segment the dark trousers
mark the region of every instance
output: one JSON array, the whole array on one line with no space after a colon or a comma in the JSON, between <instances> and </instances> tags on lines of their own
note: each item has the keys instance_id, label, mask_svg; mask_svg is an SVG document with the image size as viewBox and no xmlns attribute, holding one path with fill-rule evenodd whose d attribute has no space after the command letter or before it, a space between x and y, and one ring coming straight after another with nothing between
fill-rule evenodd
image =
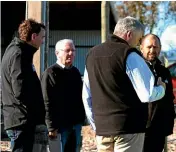
<instances>
[{"instance_id":1,"label":"dark trousers","mask_svg":"<svg viewBox=\"0 0 176 152\"><path fill-rule=\"evenodd\" d=\"M64 152L76 152L76 138L75 131L74 131L70 132L70 133L67 140L64 148Z\"/></svg>"},{"instance_id":2,"label":"dark trousers","mask_svg":"<svg viewBox=\"0 0 176 152\"><path fill-rule=\"evenodd\" d=\"M144 148L143 152L162 152L164 148L165 142L165 136L163 135L151 133L146 133L144 143Z\"/></svg>"},{"instance_id":3,"label":"dark trousers","mask_svg":"<svg viewBox=\"0 0 176 152\"><path fill-rule=\"evenodd\" d=\"M14 128L12 129L6 130L8 136L11 140L11 148L12 152L32 152L33 148L34 139L35 131L35 127L30 125L26 125L26 126Z\"/></svg>"},{"instance_id":4,"label":"dark trousers","mask_svg":"<svg viewBox=\"0 0 176 152\"><path fill-rule=\"evenodd\" d=\"M81 142L82 144L81 140L82 142L81 133L82 125L80 124L76 124L78 125L75 125L61 132L61 140L62 144L63 152L80 152Z\"/></svg>"}]
</instances>

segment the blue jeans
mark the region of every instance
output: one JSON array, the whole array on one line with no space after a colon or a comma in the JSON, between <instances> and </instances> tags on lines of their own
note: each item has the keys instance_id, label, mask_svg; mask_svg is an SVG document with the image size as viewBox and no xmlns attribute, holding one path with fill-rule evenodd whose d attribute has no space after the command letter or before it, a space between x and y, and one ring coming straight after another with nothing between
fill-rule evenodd
<instances>
[{"instance_id":1,"label":"blue jeans","mask_svg":"<svg viewBox=\"0 0 176 152\"><path fill-rule=\"evenodd\" d=\"M75 140L74 145L75 143L74 148L75 146L75 152L80 152L81 142L82 141L81 134L82 125L80 124L76 125L75 125L71 128L67 129L62 132L61 133L62 150L62 152L64 152L66 147L65 147L67 142L68 142L69 137L72 135L73 139L72 137L71 140ZM68 147L70 146L69 144Z\"/></svg>"},{"instance_id":2,"label":"blue jeans","mask_svg":"<svg viewBox=\"0 0 176 152\"><path fill-rule=\"evenodd\" d=\"M35 129L34 127L24 127L22 128L15 128L6 130L6 132L11 141L11 148L12 152L32 152L34 139Z\"/></svg>"}]
</instances>

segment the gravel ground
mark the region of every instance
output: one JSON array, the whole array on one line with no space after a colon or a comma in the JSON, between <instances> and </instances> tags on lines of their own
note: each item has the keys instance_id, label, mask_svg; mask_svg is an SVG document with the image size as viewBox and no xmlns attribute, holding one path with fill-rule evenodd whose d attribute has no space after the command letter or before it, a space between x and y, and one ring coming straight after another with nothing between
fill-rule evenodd
<instances>
[{"instance_id":1,"label":"gravel ground","mask_svg":"<svg viewBox=\"0 0 176 152\"><path fill-rule=\"evenodd\" d=\"M82 133L83 138L82 143L82 147L81 152L96 152L96 146L95 135L91 128L89 127L91 126L85 126L84 128L83 126ZM175 119L174 133L172 135L168 136L167 141L167 150L168 148L167 152L176 152L176 121ZM10 145L9 141L6 139L2 139L0 149L0 151L4 152L6 151L10 151L10 148L9 150Z\"/></svg>"}]
</instances>

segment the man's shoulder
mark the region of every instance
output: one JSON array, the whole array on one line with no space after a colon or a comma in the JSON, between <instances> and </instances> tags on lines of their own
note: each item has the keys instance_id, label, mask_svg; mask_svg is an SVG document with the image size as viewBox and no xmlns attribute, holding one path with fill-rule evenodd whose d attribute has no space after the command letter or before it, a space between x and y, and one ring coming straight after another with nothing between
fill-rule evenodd
<instances>
[{"instance_id":1,"label":"man's shoulder","mask_svg":"<svg viewBox=\"0 0 176 152\"><path fill-rule=\"evenodd\" d=\"M163 63L157 58L156 60L156 64L162 71L169 72L169 69L165 67Z\"/></svg>"},{"instance_id":2,"label":"man's shoulder","mask_svg":"<svg viewBox=\"0 0 176 152\"><path fill-rule=\"evenodd\" d=\"M47 79L49 77L53 77L54 73L55 73L53 69L55 64L51 65L50 67L46 68L44 72L42 74L42 80Z\"/></svg>"},{"instance_id":3,"label":"man's shoulder","mask_svg":"<svg viewBox=\"0 0 176 152\"><path fill-rule=\"evenodd\" d=\"M168 68L161 64L160 63L160 67L164 74L170 75L170 72Z\"/></svg>"},{"instance_id":4,"label":"man's shoulder","mask_svg":"<svg viewBox=\"0 0 176 152\"><path fill-rule=\"evenodd\" d=\"M13 50L13 52L21 52L21 46L18 44L12 41L8 46L7 45L6 51L11 50Z\"/></svg>"},{"instance_id":5,"label":"man's shoulder","mask_svg":"<svg viewBox=\"0 0 176 152\"><path fill-rule=\"evenodd\" d=\"M157 62L156 66L157 64L157 68L159 72L162 76L169 77L170 77L170 73L169 69L162 64L161 61ZM158 60L159 60L159 59L158 58Z\"/></svg>"},{"instance_id":6,"label":"man's shoulder","mask_svg":"<svg viewBox=\"0 0 176 152\"><path fill-rule=\"evenodd\" d=\"M48 73L52 73L56 70L54 69L57 69L56 64L57 63L53 64L46 69L45 72Z\"/></svg>"},{"instance_id":7,"label":"man's shoulder","mask_svg":"<svg viewBox=\"0 0 176 152\"><path fill-rule=\"evenodd\" d=\"M109 55L112 56L112 54L124 54L124 52L130 48L127 44L123 43L121 43L110 41L106 41L93 47L88 51L87 56L105 56Z\"/></svg>"},{"instance_id":8,"label":"man's shoulder","mask_svg":"<svg viewBox=\"0 0 176 152\"><path fill-rule=\"evenodd\" d=\"M141 58L143 59L141 52L135 48L129 48L128 47L127 51L126 55L127 53L127 58L136 59L140 59L138 58L142 59Z\"/></svg>"},{"instance_id":9,"label":"man's shoulder","mask_svg":"<svg viewBox=\"0 0 176 152\"><path fill-rule=\"evenodd\" d=\"M101 43L94 46L90 49L92 51L97 49L105 45L105 41L104 43Z\"/></svg>"},{"instance_id":10,"label":"man's shoulder","mask_svg":"<svg viewBox=\"0 0 176 152\"><path fill-rule=\"evenodd\" d=\"M87 56L94 54L94 52L100 49L104 44L105 43L101 43L101 44L96 45L89 49L88 53L87 51Z\"/></svg>"},{"instance_id":11,"label":"man's shoulder","mask_svg":"<svg viewBox=\"0 0 176 152\"><path fill-rule=\"evenodd\" d=\"M7 48L6 48L4 56L10 56L8 55L13 56L14 56L22 53L21 48L17 45L13 44L9 44L11 45L7 46Z\"/></svg>"},{"instance_id":12,"label":"man's shoulder","mask_svg":"<svg viewBox=\"0 0 176 152\"><path fill-rule=\"evenodd\" d=\"M141 52L137 49L133 47L130 47L126 50L130 53L128 54L132 53L136 55L137 53L137 57L138 55L142 57L142 56Z\"/></svg>"},{"instance_id":13,"label":"man's shoulder","mask_svg":"<svg viewBox=\"0 0 176 152\"><path fill-rule=\"evenodd\" d=\"M20 57L22 53L20 48L18 46L14 45L9 45L6 49L2 59L2 64L8 64L6 63L10 64L11 62L12 61L17 59L18 57L19 59L19 55Z\"/></svg>"},{"instance_id":14,"label":"man's shoulder","mask_svg":"<svg viewBox=\"0 0 176 152\"><path fill-rule=\"evenodd\" d=\"M81 75L80 72L77 67L73 66L72 65L72 70L79 74L80 75Z\"/></svg>"}]
</instances>

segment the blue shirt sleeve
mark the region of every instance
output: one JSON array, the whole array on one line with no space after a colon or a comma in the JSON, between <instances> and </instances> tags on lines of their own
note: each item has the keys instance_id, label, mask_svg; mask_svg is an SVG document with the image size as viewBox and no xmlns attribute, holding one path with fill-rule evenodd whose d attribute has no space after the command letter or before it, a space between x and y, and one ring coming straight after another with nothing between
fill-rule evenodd
<instances>
[{"instance_id":1,"label":"blue shirt sleeve","mask_svg":"<svg viewBox=\"0 0 176 152\"><path fill-rule=\"evenodd\" d=\"M97 130L96 129L93 116L92 107L92 100L90 88L88 75L87 70L85 67L83 82L83 86L82 97L85 110L87 118L88 118L88 120L90 123L93 129L93 130Z\"/></svg>"},{"instance_id":2,"label":"blue shirt sleeve","mask_svg":"<svg viewBox=\"0 0 176 152\"><path fill-rule=\"evenodd\" d=\"M145 103L148 102L152 102L161 99L165 94L165 90L162 85L158 86L154 86L155 78L150 70L148 66L145 62L143 58L136 53L134 52L133 52L128 55L126 63L126 72L128 76L131 81L134 88L140 100Z\"/></svg>"}]
</instances>

